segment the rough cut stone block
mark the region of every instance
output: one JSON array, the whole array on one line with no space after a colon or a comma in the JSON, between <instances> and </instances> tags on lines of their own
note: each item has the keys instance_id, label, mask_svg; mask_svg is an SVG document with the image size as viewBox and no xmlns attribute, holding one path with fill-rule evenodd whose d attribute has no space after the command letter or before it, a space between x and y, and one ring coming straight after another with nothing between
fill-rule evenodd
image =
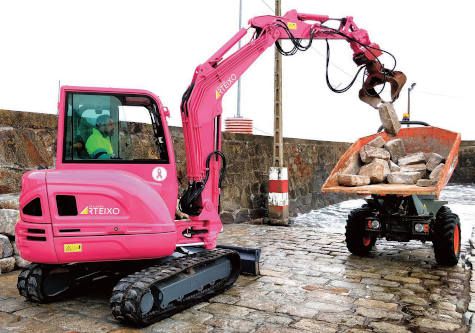
<instances>
[{"instance_id":1,"label":"rough cut stone block","mask_svg":"<svg viewBox=\"0 0 475 333\"><path fill-rule=\"evenodd\" d=\"M403 166L411 164L426 163L426 161L425 156L423 152L420 152L416 153L410 154L398 159L398 162L399 166Z\"/></svg>"},{"instance_id":2,"label":"rough cut stone block","mask_svg":"<svg viewBox=\"0 0 475 333\"><path fill-rule=\"evenodd\" d=\"M388 175L387 179L389 184L405 184L412 185L416 183L421 177L420 172L396 172Z\"/></svg>"},{"instance_id":3,"label":"rough cut stone block","mask_svg":"<svg viewBox=\"0 0 475 333\"><path fill-rule=\"evenodd\" d=\"M389 151L391 156L391 160L395 163L397 163L399 159L400 158L406 156L406 152L403 140L401 139L395 139L389 141L385 143L384 148L388 150Z\"/></svg>"},{"instance_id":4,"label":"rough cut stone block","mask_svg":"<svg viewBox=\"0 0 475 333\"><path fill-rule=\"evenodd\" d=\"M18 255L16 255L14 256L15 260L15 263L16 267L20 268L24 268L31 264L32 263L22 258Z\"/></svg>"},{"instance_id":5,"label":"rough cut stone block","mask_svg":"<svg viewBox=\"0 0 475 333\"><path fill-rule=\"evenodd\" d=\"M390 170L389 166L388 161L380 159L374 159L374 161L369 164L362 166L360 170L359 175L364 176L369 176L371 183L380 183L384 182L388 174L390 174Z\"/></svg>"},{"instance_id":6,"label":"rough cut stone block","mask_svg":"<svg viewBox=\"0 0 475 333\"><path fill-rule=\"evenodd\" d=\"M378 136L375 138L366 145L369 145L378 148L382 148L385 144L385 140L380 136Z\"/></svg>"},{"instance_id":7,"label":"rough cut stone block","mask_svg":"<svg viewBox=\"0 0 475 333\"><path fill-rule=\"evenodd\" d=\"M445 165L444 163L440 163L430 174L429 179L434 180L439 180L439 179L441 172Z\"/></svg>"},{"instance_id":8,"label":"rough cut stone block","mask_svg":"<svg viewBox=\"0 0 475 333\"><path fill-rule=\"evenodd\" d=\"M426 164L424 163L416 163L418 164L414 164L404 165L400 167L402 172L422 171L424 171L426 170Z\"/></svg>"},{"instance_id":9,"label":"rough cut stone block","mask_svg":"<svg viewBox=\"0 0 475 333\"><path fill-rule=\"evenodd\" d=\"M15 194L0 194L0 209L18 209L19 207L18 199L19 195Z\"/></svg>"},{"instance_id":10,"label":"rough cut stone block","mask_svg":"<svg viewBox=\"0 0 475 333\"><path fill-rule=\"evenodd\" d=\"M400 169L401 172L420 172L421 176L421 178L424 178L426 174L426 164L424 163L420 163L416 164L412 164L401 166Z\"/></svg>"},{"instance_id":11,"label":"rough cut stone block","mask_svg":"<svg viewBox=\"0 0 475 333\"><path fill-rule=\"evenodd\" d=\"M245 208L242 208L236 213L234 223L241 223L249 221L251 219L250 217L250 213L249 209Z\"/></svg>"},{"instance_id":12,"label":"rough cut stone block","mask_svg":"<svg viewBox=\"0 0 475 333\"><path fill-rule=\"evenodd\" d=\"M11 242L13 249L15 255L19 255L19 253L18 249L16 245L16 242L14 241Z\"/></svg>"},{"instance_id":13,"label":"rough cut stone block","mask_svg":"<svg viewBox=\"0 0 475 333\"><path fill-rule=\"evenodd\" d=\"M389 161L390 171L393 172L398 172L400 171L400 167L395 163L393 161Z\"/></svg>"},{"instance_id":14,"label":"rough cut stone block","mask_svg":"<svg viewBox=\"0 0 475 333\"><path fill-rule=\"evenodd\" d=\"M19 213L17 210L9 209L0 209L0 233L5 234L10 236L14 236L15 230L15 226L18 219Z\"/></svg>"},{"instance_id":15,"label":"rough cut stone block","mask_svg":"<svg viewBox=\"0 0 475 333\"><path fill-rule=\"evenodd\" d=\"M419 179L416 184L417 186L424 187L428 187L433 186L437 184L437 180L425 179Z\"/></svg>"},{"instance_id":16,"label":"rough cut stone block","mask_svg":"<svg viewBox=\"0 0 475 333\"><path fill-rule=\"evenodd\" d=\"M13 255L13 247L8 237L4 235L0 235L0 258L4 258L9 257Z\"/></svg>"},{"instance_id":17,"label":"rough cut stone block","mask_svg":"<svg viewBox=\"0 0 475 333\"><path fill-rule=\"evenodd\" d=\"M234 223L234 217L232 213L230 212L225 211L220 213L220 217L223 224L230 224Z\"/></svg>"},{"instance_id":18,"label":"rough cut stone block","mask_svg":"<svg viewBox=\"0 0 475 333\"><path fill-rule=\"evenodd\" d=\"M15 265L15 258L13 257L10 257L6 258L0 259L0 273L5 273L10 272L14 269Z\"/></svg>"},{"instance_id":19,"label":"rough cut stone block","mask_svg":"<svg viewBox=\"0 0 475 333\"><path fill-rule=\"evenodd\" d=\"M379 113L382 125L387 133L394 136L397 135L401 127L400 123L395 110L392 104L393 103L383 103L379 108Z\"/></svg>"},{"instance_id":20,"label":"rough cut stone block","mask_svg":"<svg viewBox=\"0 0 475 333\"><path fill-rule=\"evenodd\" d=\"M379 159L388 160L390 159L390 155L388 151L382 148L377 148L372 146L366 145L360 150L360 156L361 160L365 163L371 163L375 158Z\"/></svg>"},{"instance_id":21,"label":"rough cut stone block","mask_svg":"<svg viewBox=\"0 0 475 333\"><path fill-rule=\"evenodd\" d=\"M10 165L0 165L0 193L12 193L20 191L20 187L22 172L23 170L12 169ZM12 142L7 139L0 137L0 141L3 147L0 151L0 162L5 156L5 152L1 150L11 146L3 143L6 142ZM29 146L25 147L21 147L22 149L17 153L10 154L17 158L18 158L18 155L24 155L28 156L27 151ZM15 148L20 150L20 148L20 147ZM15 145L12 146L15 147Z\"/></svg>"},{"instance_id":22,"label":"rough cut stone block","mask_svg":"<svg viewBox=\"0 0 475 333\"><path fill-rule=\"evenodd\" d=\"M441 163L443 162L444 158L440 155L436 153L431 153L428 158L426 168L427 166L427 170L432 171Z\"/></svg>"},{"instance_id":23,"label":"rough cut stone block","mask_svg":"<svg viewBox=\"0 0 475 333\"><path fill-rule=\"evenodd\" d=\"M364 176L347 174L339 174L338 177L338 181L339 185L344 186L362 186L370 184L370 179L368 176Z\"/></svg>"},{"instance_id":24,"label":"rough cut stone block","mask_svg":"<svg viewBox=\"0 0 475 333\"><path fill-rule=\"evenodd\" d=\"M349 159L346 166L343 168L341 173L344 174L357 175L360 169L360 165L361 166L359 154L355 153Z\"/></svg>"}]
</instances>

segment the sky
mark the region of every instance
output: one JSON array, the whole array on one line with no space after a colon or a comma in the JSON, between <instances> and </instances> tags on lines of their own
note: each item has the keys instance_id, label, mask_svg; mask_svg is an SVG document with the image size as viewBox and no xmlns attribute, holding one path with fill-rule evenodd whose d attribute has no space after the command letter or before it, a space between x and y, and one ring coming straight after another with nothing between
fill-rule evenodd
<instances>
[{"instance_id":1,"label":"sky","mask_svg":"<svg viewBox=\"0 0 475 333\"><path fill-rule=\"evenodd\" d=\"M179 106L182 95L191 80L194 70L236 33L239 27L239 0L163 1L128 0L34 1L0 1L0 109L52 113L57 113L58 85L72 85L147 89L158 95L171 112L170 125L181 126ZM470 44L473 39L472 6L469 0L447 1L433 0L386 2L371 0L312 1L308 0L282 0L282 12L293 9L303 13L325 14L334 17L352 16L359 27L368 30L371 40L397 56L397 68L407 75L409 83L417 82L411 97L411 118L462 133L462 139L475 140L475 114L471 99L475 71L472 64L475 54ZM358 99L361 79L346 94L335 94L328 89L325 80L325 41L316 41L310 50L283 59L283 125L285 137L340 141L352 141L375 132L380 125L378 112ZM241 78L241 115L254 120L254 134L273 135L273 48L269 48ZM350 81L356 69L349 46L345 41L331 42L332 51L330 77L333 84L342 87ZM272 14L273 0L243 0L243 26L251 17ZM233 117L237 111L237 84L223 98L223 118ZM394 105L400 117L407 108L407 85ZM387 67L392 67L391 58L382 57Z\"/></svg>"}]
</instances>

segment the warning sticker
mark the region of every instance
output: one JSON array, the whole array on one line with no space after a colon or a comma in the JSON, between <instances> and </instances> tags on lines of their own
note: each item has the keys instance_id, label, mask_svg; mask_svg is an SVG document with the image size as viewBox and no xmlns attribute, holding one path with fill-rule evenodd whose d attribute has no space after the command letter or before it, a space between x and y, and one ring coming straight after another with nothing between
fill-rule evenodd
<instances>
[{"instance_id":1,"label":"warning sticker","mask_svg":"<svg viewBox=\"0 0 475 333\"><path fill-rule=\"evenodd\" d=\"M296 30L297 28L297 23L291 22L287 22L287 27L291 30Z\"/></svg>"},{"instance_id":2,"label":"warning sticker","mask_svg":"<svg viewBox=\"0 0 475 333\"><path fill-rule=\"evenodd\" d=\"M65 253L82 252L82 244L64 244L64 251Z\"/></svg>"}]
</instances>

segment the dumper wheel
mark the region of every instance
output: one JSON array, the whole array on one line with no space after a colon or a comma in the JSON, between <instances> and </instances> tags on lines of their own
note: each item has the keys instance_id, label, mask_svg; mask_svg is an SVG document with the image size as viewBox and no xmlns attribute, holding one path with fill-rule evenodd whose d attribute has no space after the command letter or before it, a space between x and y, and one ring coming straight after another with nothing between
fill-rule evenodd
<instances>
[{"instance_id":1,"label":"dumper wheel","mask_svg":"<svg viewBox=\"0 0 475 333\"><path fill-rule=\"evenodd\" d=\"M433 242L435 257L438 264L446 266L453 266L457 264L460 256L461 237L459 216L451 212L450 208L444 206L438 211L432 232L433 232Z\"/></svg>"},{"instance_id":2,"label":"dumper wheel","mask_svg":"<svg viewBox=\"0 0 475 333\"><path fill-rule=\"evenodd\" d=\"M374 246L376 241L376 236L371 235L370 233L365 230L366 223L367 219L365 218L372 216L372 211L366 204L360 208L354 210L349 213L346 226L346 243L348 250L352 253L356 255L362 256L366 256Z\"/></svg>"}]
</instances>

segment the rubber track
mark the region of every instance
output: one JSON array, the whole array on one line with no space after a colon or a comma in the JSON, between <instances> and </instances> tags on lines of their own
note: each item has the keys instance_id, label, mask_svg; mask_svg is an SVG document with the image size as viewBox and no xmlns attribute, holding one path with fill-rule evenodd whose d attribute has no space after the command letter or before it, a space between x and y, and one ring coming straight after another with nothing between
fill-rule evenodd
<instances>
[{"instance_id":1,"label":"rubber track","mask_svg":"<svg viewBox=\"0 0 475 333\"><path fill-rule=\"evenodd\" d=\"M20 295L24 296L27 300L40 303L47 301L43 295L41 288L43 276L43 270L40 264L31 264L21 271L18 277L17 286Z\"/></svg>"},{"instance_id":2,"label":"rubber track","mask_svg":"<svg viewBox=\"0 0 475 333\"><path fill-rule=\"evenodd\" d=\"M213 249L215 250L201 252L188 256L175 259L164 264L152 266L125 277L120 280L114 288L111 296L110 303L113 316L120 321L133 324L139 326L145 326L166 318L174 314L209 298L231 287L239 275L240 269L240 258L238 253L234 251L225 249ZM232 270L230 277L226 280L216 284L209 288L195 293L179 302L173 302L165 309L153 309L145 315L141 315L140 304L143 295L147 293L152 286L188 270L217 260L225 257L230 257Z\"/></svg>"}]
</instances>

